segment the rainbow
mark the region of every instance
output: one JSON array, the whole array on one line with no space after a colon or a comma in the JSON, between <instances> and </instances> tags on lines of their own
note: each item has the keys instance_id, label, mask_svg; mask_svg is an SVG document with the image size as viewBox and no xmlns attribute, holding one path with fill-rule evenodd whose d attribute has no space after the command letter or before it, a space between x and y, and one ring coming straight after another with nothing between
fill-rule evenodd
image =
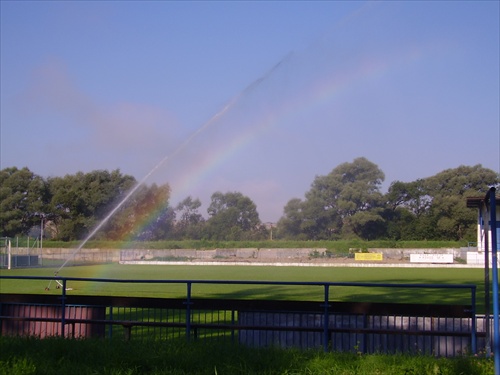
<instances>
[{"instance_id":1,"label":"rainbow","mask_svg":"<svg viewBox=\"0 0 500 375\"><path fill-rule=\"evenodd\" d=\"M362 84L364 81L380 79L398 65L414 61L422 56L414 49L390 62L382 60L373 60L362 63L356 68L333 75L328 79L322 80L311 86L304 92L279 106L248 126L244 127L241 131L222 147L212 149L209 154L205 155L200 163L185 171L175 185L172 197L177 199L183 196L187 196L191 186L197 186L204 177L221 165L227 160L231 159L234 154L270 129L286 122L290 119L300 115L301 113L310 111L331 101L354 85Z\"/></svg>"},{"instance_id":2,"label":"rainbow","mask_svg":"<svg viewBox=\"0 0 500 375\"><path fill-rule=\"evenodd\" d=\"M205 177L218 168L240 150L269 130L280 125L287 124L290 120L332 101L349 91L353 87L380 78L401 66L415 62L424 56L422 49L413 48L390 59L365 61L355 67L332 74L325 79L315 81L304 89L299 90L300 94L282 102L252 122L241 129L220 147L212 147L206 152L198 163L192 163L191 168L185 168L175 180L174 189L170 195L169 202L179 202L180 198L188 196L193 186L198 186ZM136 224L133 230L126 233L121 233L120 248L130 247L134 239L132 233L139 233L148 228L153 228L158 217L165 208L165 202L148 206L148 211ZM224 115L228 106L223 110L213 117L218 120ZM103 275L93 275L98 277ZM207 127L206 123L203 128Z\"/></svg>"},{"instance_id":3,"label":"rainbow","mask_svg":"<svg viewBox=\"0 0 500 375\"><path fill-rule=\"evenodd\" d=\"M329 78L318 81L308 87L306 91L301 91L299 95L283 103L265 114L265 116L244 127L228 141L224 143L224 147L214 147L204 155L200 162L194 164L180 173L174 185L175 189L170 196L170 202L177 202L182 197L188 196L191 187L196 186L210 173L232 157L237 152L270 129L286 122L302 113L310 111L333 100L347 91L353 86L361 84L366 81L379 79L399 65L410 63L422 57L421 51L417 49L412 49L389 60L371 60L363 62L354 68L333 74ZM134 232L141 231L152 225L163 207L151 207L151 212L138 224ZM125 236L122 242L125 248L127 241L131 240L130 236Z\"/></svg>"}]
</instances>

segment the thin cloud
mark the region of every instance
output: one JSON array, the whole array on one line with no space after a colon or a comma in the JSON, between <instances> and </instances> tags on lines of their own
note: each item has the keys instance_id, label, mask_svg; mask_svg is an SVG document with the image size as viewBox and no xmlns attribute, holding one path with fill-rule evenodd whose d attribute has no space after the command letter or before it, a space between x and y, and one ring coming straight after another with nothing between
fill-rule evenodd
<instances>
[{"instance_id":1,"label":"thin cloud","mask_svg":"<svg viewBox=\"0 0 500 375\"><path fill-rule=\"evenodd\" d=\"M42 115L53 120L50 124L44 124L45 130L54 133L54 140L49 142L46 147L57 146L53 143L57 138L57 145L63 153L70 153L78 159L80 154L86 157L74 166L85 170L97 169L119 168L125 164L125 168L138 179L144 175L154 162L167 153L178 137L179 126L173 115L161 108L146 104L123 101L107 104L101 103L79 87L64 61L53 58L34 69L27 87L16 97L15 104L18 113L22 113L27 123L32 124ZM94 158L91 154L102 153L105 157Z\"/></svg>"}]
</instances>

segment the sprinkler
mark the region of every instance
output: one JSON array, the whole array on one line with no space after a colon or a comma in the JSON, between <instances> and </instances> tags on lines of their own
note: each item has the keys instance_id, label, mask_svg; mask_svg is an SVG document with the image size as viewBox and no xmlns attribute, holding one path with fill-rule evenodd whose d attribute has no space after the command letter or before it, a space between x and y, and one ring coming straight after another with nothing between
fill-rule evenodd
<instances>
[{"instance_id":1,"label":"sprinkler","mask_svg":"<svg viewBox=\"0 0 500 375\"><path fill-rule=\"evenodd\" d=\"M278 68L292 57L293 52L290 52L269 70L263 75L254 81L239 93L232 98L227 104L200 127L175 148L172 154L167 155L154 166L127 194L87 236L55 272L53 276L57 276L59 271L65 267L69 262L83 247L109 220L132 196L147 179L158 169L168 161L187 148L192 141L208 128L210 128L219 118L223 116L229 111L246 95L257 88L260 84L268 79ZM57 289L64 287L60 281L55 280ZM49 283L45 290L49 290L52 280ZM66 288L66 290L72 290L72 288Z\"/></svg>"}]
</instances>

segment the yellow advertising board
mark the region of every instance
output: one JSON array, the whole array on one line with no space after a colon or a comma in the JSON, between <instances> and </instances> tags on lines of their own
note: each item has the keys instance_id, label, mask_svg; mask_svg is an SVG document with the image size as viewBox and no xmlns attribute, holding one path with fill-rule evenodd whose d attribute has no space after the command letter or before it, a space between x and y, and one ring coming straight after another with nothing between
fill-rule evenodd
<instances>
[{"instance_id":1,"label":"yellow advertising board","mask_svg":"<svg viewBox=\"0 0 500 375\"><path fill-rule=\"evenodd\" d=\"M383 259L383 254L381 253L355 253L355 260L358 261L382 261Z\"/></svg>"}]
</instances>

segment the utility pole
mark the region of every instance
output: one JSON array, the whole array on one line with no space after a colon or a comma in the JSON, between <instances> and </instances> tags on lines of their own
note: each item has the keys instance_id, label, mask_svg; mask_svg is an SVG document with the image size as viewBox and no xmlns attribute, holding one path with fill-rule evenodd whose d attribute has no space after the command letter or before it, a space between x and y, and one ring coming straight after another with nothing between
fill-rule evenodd
<instances>
[{"instance_id":1,"label":"utility pole","mask_svg":"<svg viewBox=\"0 0 500 375\"><path fill-rule=\"evenodd\" d=\"M494 367L495 375L500 375L500 343L499 320L499 307L498 284L498 267L497 244L497 232L496 209L496 201L495 188L491 187L489 191L490 219L491 244L492 254L492 282L493 304L494 326L494 338L493 342L494 360Z\"/></svg>"},{"instance_id":2,"label":"utility pole","mask_svg":"<svg viewBox=\"0 0 500 375\"><path fill-rule=\"evenodd\" d=\"M40 247L42 250L43 246L43 242L44 228L44 218L42 215L41 219L40 232Z\"/></svg>"}]
</instances>

